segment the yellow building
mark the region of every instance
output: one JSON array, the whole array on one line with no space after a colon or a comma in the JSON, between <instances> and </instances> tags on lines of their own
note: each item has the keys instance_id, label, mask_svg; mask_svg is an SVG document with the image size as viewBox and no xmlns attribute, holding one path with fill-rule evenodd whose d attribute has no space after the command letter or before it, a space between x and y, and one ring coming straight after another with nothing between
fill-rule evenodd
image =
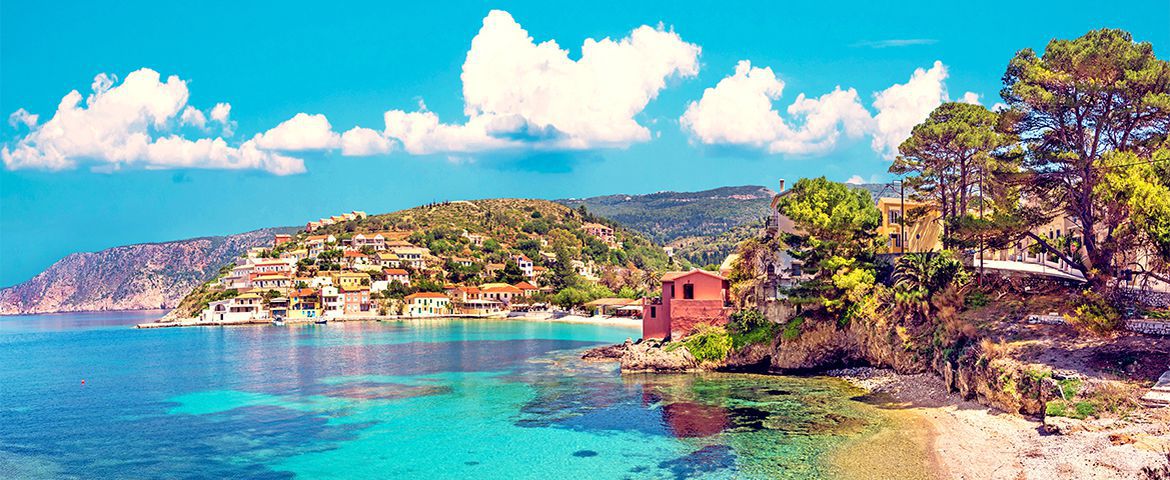
<instances>
[{"instance_id":1,"label":"yellow building","mask_svg":"<svg viewBox=\"0 0 1170 480\"><path fill-rule=\"evenodd\" d=\"M334 280L334 285L340 288L347 288L359 287L365 285L370 285L370 277L368 273L348 272L342 272L337 274Z\"/></svg>"},{"instance_id":2,"label":"yellow building","mask_svg":"<svg viewBox=\"0 0 1170 480\"><path fill-rule=\"evenodd\" d=\"M878 253L890 254L928 252L941 250L941 231L940 214L934 206L928 203L894 197L882 197L877 200L876 205L882 216L881 224L877 230L878 237L886 240L886 244ZM916 218L910 222L904 217L907 211Z\"/></svg>"}]
</instances>

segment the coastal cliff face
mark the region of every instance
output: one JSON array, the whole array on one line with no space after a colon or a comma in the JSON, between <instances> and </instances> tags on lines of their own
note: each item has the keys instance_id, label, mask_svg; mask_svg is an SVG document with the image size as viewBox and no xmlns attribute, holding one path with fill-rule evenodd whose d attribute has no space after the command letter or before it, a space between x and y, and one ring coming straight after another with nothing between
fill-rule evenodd
<instances>
[{"instance_id":1,"label":"coastal cliff face","mask_svg":"<svg viewBox=\"0 0 1170 480\"><path fill-rule=\"evenodd\" d=\"M0 314L35 314L65 312L171 308L197 285L213 277L221 266L230 262L249 248L271 242L274 233L287 233L294 228L269 228L234 235L198 238L160 243L139 244L116 247L96 252L76 253L67 256L26 282L0 290Z\"/></svg>"}]
</instances>

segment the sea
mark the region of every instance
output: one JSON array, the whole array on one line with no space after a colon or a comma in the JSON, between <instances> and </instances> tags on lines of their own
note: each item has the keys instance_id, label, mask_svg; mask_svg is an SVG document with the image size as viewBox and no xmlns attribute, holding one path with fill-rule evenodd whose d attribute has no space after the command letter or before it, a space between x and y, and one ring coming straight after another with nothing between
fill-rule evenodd
<instances>
[{"instance_id":1,"label":"sea","mask_svg":"<svg viewBox=\"0 0 1170 480\"><path fill-rule=\"evenodd\" d=\"M615 326L504 320L441 319L393 322L354 322L319 325L136 329L132 325L160 317L164 311L0 316L0 479L228 478L271 479L302 478L600 479L845 478L836 461L852 446L891 426L884 414L862 398L862 392L837 379L734 374L622 374L615 363L582 361L582 350L638 337L639 331Z\"/></svg>"}]
</instances>

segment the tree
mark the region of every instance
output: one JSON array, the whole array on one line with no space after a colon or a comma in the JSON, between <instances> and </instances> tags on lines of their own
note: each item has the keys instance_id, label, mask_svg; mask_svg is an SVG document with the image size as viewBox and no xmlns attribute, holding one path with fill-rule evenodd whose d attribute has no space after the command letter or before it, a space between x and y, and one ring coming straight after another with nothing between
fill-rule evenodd
<instances>
[{"instance_id":1,"label":"tree","mask_svg":"<svg viewBox=\"0 0 1170 480\"><path fill-rule=\"evenodd\" d=\"M524 280L525 278L523 270L512 260L508 260L505 265L504 269L501 270L497 277L497 281L503 283L514 284Z\"/></svg>"},{"instance_id":2,"label":"tree","mask_svg":"<svg viewBox=\"0 0 1170 480\"><path fill-rule=\"evenodd\" d=\"M895 282L895 300L896 304L922 319L929 318L932 308L938 308L934 303L936 296L951 288L960 288L969 283L972 277L952 251L944 250L936 253L912 253L901 256L896 263L893 277Z\"/></svg>"},{"instance_id":3,"label":"tree","mask_svg":"<svg viewBox=\"0 0 1170 480\"><path fill-rule=\"evenodd\" d=\"M900 145L898 155L888 171L901 175L910 174L904 180L904 185L912 190L911 198L939 205L943 232L942 239L944 246L953 246L955 242L951 235L962 217L970 216L976 205L983 207L987 204L985 193L996 181L1000 173L1015 173L1018 169L1011 160L1014 156L1001 154L1015 141L1011 135L999 131L999 115L980 105L953 102L942 104L934 110L924 122L914 127L910 137Z\"/></svg>"},{"instance_id":4,"label":"tree","mask_svg":"<svg viewBox=\"0 0 1170 480\"><path fill-rule=\"evenodd\" d=\"M789 193L782 197L778 206L780 212L792 219L799 233L785 234L783 240L793 258L804 262L803 268L812 278L797 286L790 297L801 303L819 303L831 313L844 313L843 321L851 318L876 279L872 262L877 247L876 229L880 222L880 214L868 192L821 178L801 179L793 187Z\"/></svg>"},{"instance_id":5,"label":"tree","mask_svg":"<svg viewBox=\"0 0 1170 480\"><path fill-rule=\"evenodd\" d=\"M1003 78L1004 87L1000 94L1010 109L1006 114L1026 147L1025 165L1030 171L1029 186L1036 200L1044 203L1051 215L1066 215L1076 222L1086 258L1075 259L1061 253L1036 234L1028 235L1047 249L1082 271L1094 286L1100 286L1116 275L1118 267L1115 258L1124 242L1118 238L1120 227L1129 220L1127 212L1114 210L1100 194L1099 187L1109 169L1106 158L1110 152L1132 153L1139 161L1148 161L1157 149L1164 149L1170 118L1170 67L1166 61L1156 58L1149 42L1135 43L1128 32L1101 28L1073 40L1052 40L1040 57L1031 49L1020 50L1011 61Z\"/></svg>"}]
</instances>

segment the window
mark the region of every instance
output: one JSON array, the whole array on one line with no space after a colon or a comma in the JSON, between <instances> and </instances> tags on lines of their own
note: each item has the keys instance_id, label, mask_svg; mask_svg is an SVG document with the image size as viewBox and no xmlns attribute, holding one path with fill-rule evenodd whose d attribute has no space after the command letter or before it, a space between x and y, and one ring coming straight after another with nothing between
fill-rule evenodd
<instances>
[{"instance_id":1,"label":"window","mask_svg":"<svg viewBox=\"0 0 1170 480\"><path fill-rule=\"evenodd\" d=\"M891 233L889 237L890 237L889 243L891 247L898 248L902 248L902 243L900 235L895 233Z\"/></svg>"},{"instance_id":2,"label":"window","mask_svg":"<svg viewBox=\"0 0 1170 480\"><path fill-rule=\"evenodd\" d=\"M890 210L888 214L888 224L899 224L901 221L901 210Z\"/></svg>"},{"instance_id":3,"label":"window","mask_svg":"<svg viewBox=\"0 0 1170 480\"><path fill-rule=\"evenodd\" d=\"M650 316L651 318L655 318L657 317L656 308L655 306L651 306L650 312Z\"/></svg>"},{"instance_id":4,"label":"window","mask_svg":"<svg viewBox=\"0 0 1170 480\"><path fill-rule=\"evenodd\" d=\"M670 285L670 297L673 298L675 297L675 290L674 285L672 282Z\"/></svg>"},{"instance_id":5,"label":"window","mask_svg":"<svg viewBox=\"0 0 1170 480\"><path fill-rule=\"evenodd\" d=\"M683 299L694 299L694 284L685 284L683 287L684 292L683 293Z\"/></svg>"}]
</instances>

